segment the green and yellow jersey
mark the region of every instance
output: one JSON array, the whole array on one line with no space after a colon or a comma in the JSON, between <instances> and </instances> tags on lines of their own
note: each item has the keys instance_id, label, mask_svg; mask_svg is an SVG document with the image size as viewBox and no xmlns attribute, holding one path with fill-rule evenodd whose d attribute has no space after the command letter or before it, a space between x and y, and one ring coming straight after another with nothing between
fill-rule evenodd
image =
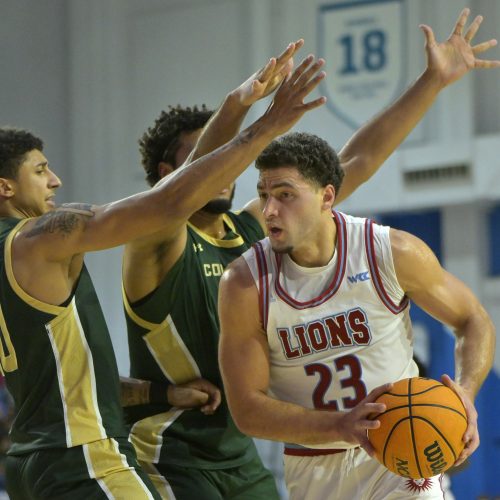
<instances>
[{"instance_id":1,"label":"green and yellow jersey","mask_svg":"<svg viewBox=\"0 0 500 500\"><path fill-rule=\"evenodd\" d=\"M57 306L42 302L27 294L17 283L12 266L11 247L14 236L27 221L13 218L0 218L0 363L6 379L7 386L14 399L16 415L10 435L12 443L9 454L16 455L46 448L69 448L107 438L127 436L120 405L118 372L110 338L92 281L84 265L74 291L64 304Z\"/></svg>"},{"instance_id":2,"label":"green and yellow jersey","mask_svg":"<svg viewBox=\"0 0 500 500\"><path fill-rule=\"evenodd\" d=\"M246 212L224 214L224 222L230 230L222 241L211 237L189 224L185 251L157 289L139 302L131 305L125 300L132 377L166 383L181 384L200 377L206 378L222 390L222 381L218 366L219 323L217 305L219 281L225 267L244 252L255 242L264 237L263 231L256 219ZM205 416L198 409L183 411L163 405L148 404L126 408L125 412L131 426L131 439L141 462L171 464L209 469L236 467L253 459L257 453L253 441L238 431L230 415L225 398L214 415Z\"/></svg>"}]
</instances>

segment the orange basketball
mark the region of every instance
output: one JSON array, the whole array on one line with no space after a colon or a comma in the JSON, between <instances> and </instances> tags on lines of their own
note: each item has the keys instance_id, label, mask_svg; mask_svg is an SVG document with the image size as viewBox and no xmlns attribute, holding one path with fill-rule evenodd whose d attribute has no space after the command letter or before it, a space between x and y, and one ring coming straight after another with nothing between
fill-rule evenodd
<instances>
[{"instance_id":1,"label":"orange basketball","mask_svg":"<svg viewBox=\"0 0 500 500\"><path fill-rule=\"evenodd\" d=\"M376 452L376 458L393 473L413 479L426 478L442 473L452 466L465 446L462 441L467 425L467 420L464 406L454 391L436 380L417 377L398 381L390 391L381 395L376 401L384 403L387 408L385 412L376 417L382 423L378 429L369 430L368 437Z\"/></svg>"}]
</instances>

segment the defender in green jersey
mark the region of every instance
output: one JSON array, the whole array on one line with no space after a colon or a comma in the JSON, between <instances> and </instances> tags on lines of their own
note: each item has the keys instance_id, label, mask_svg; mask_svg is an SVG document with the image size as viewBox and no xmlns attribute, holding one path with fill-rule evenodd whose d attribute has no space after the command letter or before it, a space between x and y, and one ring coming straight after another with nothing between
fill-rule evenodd
<instances>
[{"instance_id":1,"label":"defender in green jersey","mask_svg":"<svg viewBox=\"0 0 500 500\"><path fill-rule=\"evenodd\" d=\"M165 498L175 495L176 499L271 498L277 495L256 455L253 443L236 429L224 399L219 407L217 387L222 387L217 358L219 327L216 302L219 280L222 269L265 233L265 227L258 200L249 203L238 216L229 212L235 185L231 184L202 209L187 216L176 232L164 232L127 244L124 260L124 299L127 319L132 376L142 380L124 381L121 388L129 394L125 399L126 413L131 424L131 437L141 462ZM490 41L471 48L470 41L451 36L445 43L437 43L430 28L423 26L427 41L427 68L411 87L392 105L358 131L338 154L346 175L337 202L342 201L377 170L422 118L442 89L475 67L492 67L497 63L476 60L472 54L486 50L495 43ZM212 114L205 108L177 108L162 113L141 140L141 153L148 183L153 186L162 178L178 168L194 148L201 130ZM205 153L227 140L235 133L244 116L243 110L229 106L231 93L212 124L213 135L205 137L204 149L198 144L194 156ZM176 395L176 390L184 391L196 404ZM475 33L481 21L480 16L474 20L470 33ZM202 405L202 412L184 409ZM157 393L162 384L166 387L163 397Z\"/></svg>"},{"instance_id":2,"label":"defender in green jersey","mask_svg":"<svg viewBox=\"0 0 500 500\"><path fill-rule=\"evenodd\" d=\"M51 498L101 498L112 497L147 499L160 498L146 474L139 468L133 448L128 441L120 405L118 373L110 338L93 284L83 262L74 262L79 268L68 294L64 300L52 300L49 294L62 292L54 276L54 290L44 294L34 280L44 281L43 272L38 275L36 262L26 262L23 257L31 253L22 242L23 238L36 239L44 230L43 223L33 225L33 219L22 217L29 210L33 215L51 209L53 193L60 185L59 179L49 170L41 141L27 132L0 128L0 179L3 211L0 221L0 365L15 403L16 415L10 434L12 444L6 461L7 489L11 499ZM71 223L73 211L88 212L91 208L80 205L66 212L65 223ZM45 224L52 220L52 229L57 231L56 217L46 219ZM52 279L44 284L51 288ZM29 278L30 266L34 275ZM45 181L46 193L41 188ZM66 466L61 470L62 460Z\"/></svg>"},{"instance_id":3,"label":"defender in green jersey","mask_svg":"<svg viewBox=\"0 0 500 500\"><path fill-rule=\"evenodd\" d=\"M132 376L168 386L169 398L155 402L133 400L126 402L128 419L131 424L130 438L136 449L139 460L164 498L218 498L223 497L258 498L278 498L273 476L262 466L253 442L235 427L225 403L214 413L220 402L220 376L217 363L218 320L217 311L218 282L226 265L240 255L264 234L258 221L246 211L240 214L224 213L229 208L233 187L221 189L216 202L210 202L202 211L213 210L221 224L219 235L199 221L188 224L186 218L176 231L162 231L126 247L124 263L124 299L128 326ZM217 141L232 138L252 103L271 91L276 82L267 87L253 87L250 78L228 96L203 133L196 150L195 158L214 149L214 137ZM172 115L177 131L168 139L162 136L161 141L169 141L172 149L159 151L161 157L178 167L189 155L212 113L204 109L189 117L180 110L173 110ZM303 41L290 45L277 59L276 68L291 68L291 56L301 47ZM311 65L305 74L309 79L320 70L323 60L313 64L310 56L298 68L298 72ZM183 406L176 402L176 391L187 391L193 396ZM163 162L160 168L164 177L173 170L170 163ZM152 258L162 270L168 270L168 277L151 265ZM150 184L156 184L160 176L157 167ZM183 411L195 406L201 406L203 411ZM144 268L142 274L129 266ZM128 391L129 378L122 386ZM164 256L161 249L165 241L166 252ZM156 282L150 272L160 279ZM200 343L200 331L204 337Z\"/></svg>"},{"instance_id":4,"label":"defender in green jersey","mask_svg":"<svg viewBox=\"0 0 500 500\"><path fill-rule=\"evenodd\" d=\"M289 79L277 90L272 106L253 124L215 152L188 164L158 184L155 189L104 205L68 204L55 208L54 195L61 182L51 170L43 153L43 142L26 131L0 127L0 365L15 401L16 416L12 432L12 444L7 461L7 489L11 499L121 498L133 500L161 498L146 475L140 470L125 431L120 406L116 366L107 329L91 282L83 262L84 252L113 247L163 230L174 233L187 215L199 209L244 170L271 140L293 126L305 112L323 104L324 98L304 103L304 98L317 86L323 75L318 73L319 66L309 59L295 70L286 69ZM249 86L275 87L284 77L283 69L272 59L261 72L248 81Z\"/></svg>"},{"instance_id":5,"label":"defender in green jersey","mask_svg":"<svg viewBox=\"0 0 500 500\"><path fill-rule=\"evenodd\" d=\"M246 211L239 214L228 212L223 217L228 235L223 239L213 238L189 223L187 230L187 242L183 253L157 289L144 300L130 305L125 296L131 363L131 376L159 382L167 380L180 385L202 376L218 387L222 386L217 361L218 332L217 301L219 279L225 267L262 236L262 228ZM274 480L261 464L252 441L236 428L224 399L213 415L205 415L199 411L184 411L159 404L126 407L126 414L132 424L131 437L141 463L150 464L156 463L157 474L150 475L161 493L161 475L166 477L177 498L192 498L201 491L206 494L200 498L214 498L228 487L227 495L234 494L234 489L241 493L241 498L257 498L257 490L265 499L277 496ZM234 474L229 474L234 484L229 487L227 477L218 488L213 483L221 470L226 474L233 469L246 479L240 483ZM204 470L210 480L194 479ZM191 481L184 480L186 475L191 476ZM151 470L151 466L144 465L145 470ZM212 497L207 493L214 490Z\"/></svg>"}]
</instances>

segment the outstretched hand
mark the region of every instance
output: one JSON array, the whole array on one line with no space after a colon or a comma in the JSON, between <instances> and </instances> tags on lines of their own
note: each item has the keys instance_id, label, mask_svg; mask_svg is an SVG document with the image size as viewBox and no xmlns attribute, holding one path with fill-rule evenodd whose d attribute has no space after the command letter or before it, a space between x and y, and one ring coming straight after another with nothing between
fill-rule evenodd
<instances>
[{"instance_id":1,"label":"outstretched hand","mask_svg":"<svg viewBox=\"0 0 500 500\"><path fill-rule=\"evenodd\" d=\"M446 374L441 377L442 383L452 389L458 396L464 405L466 413L468 424L463 437L464 448L454 465L457 466L463 463L478 447L480 443L477 421L478 419L478 415L473 402L473 395L467 393L465 389L455 382Z\"/></svg>"},{"instance_id":2,"label":"outstretched hand","mask_svg":"<svg viewBox=\"0 0 500 500\"><path fill-rule=\"evenodd\" d=\"M325 62L322 58L315 60L314 56L310 55L303 60L299 66L284 79L276 93L272 102L265 113L260 119L265 122L272 128L274 136L281 135L290 129L305 113L322 105L326 102L326 98L323 96L306 103L304 103L304 99L314 90L325 76L324 72L320 70Z\"/></svg>"},{"instance_id":3,"label":"outstretched hand","mask_svg":"<svg viewBox=\"0 0 500 500\"><path fill-rule=\"evenodd\" d=\"M447 40L441 43L436 42L433 30L427 25L422 24L420 27L424 33L426 40L427 70L432 72L439 80L443 88L460 78L469 71L476 68L500 68L500 60L488 60L478 59L477 55L497 45L497 40L493 39L476 45L471 44L484 18L478 15L464 32L465 26L470 13L469 8L463 9L451 34Z\"/></svg>"},{"instance_id":4,"label":"outstretched hand","mask_svg":"<svg viewBox=\"0 0 500 500\"><path fill-rule=\"evenodd\" d=\"M293 69L293 55L304 45L304 40L300 39L297 41L289 44L285 50L276 58L271 58L266 65L251 76L232 93L237 97L240 103L245 106L250 106L260 99L268 95L274 91L283 80Z\"/></svg>"}]
</instances>

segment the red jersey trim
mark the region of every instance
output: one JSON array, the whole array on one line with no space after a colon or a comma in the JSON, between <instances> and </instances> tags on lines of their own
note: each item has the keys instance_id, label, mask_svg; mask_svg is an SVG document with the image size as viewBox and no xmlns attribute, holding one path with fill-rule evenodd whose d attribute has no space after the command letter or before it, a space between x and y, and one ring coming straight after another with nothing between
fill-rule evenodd
<instances>
[{"instance_id":1,"label":"red jersey trim","mask_svg":"<svg viewBox=\"0 0 500 500\"><path fill-rule=\"evenodd\" d=\"M393 314L397 314L403 311L409 305L409 298L405 295L400 304L394 303L386 291L381 278L376 258L375 245L374 247L373 222L374 221L367 219L365 223L365 244L368 261L373 282L378 295L383 303Z\"/></svg>"},{"instance_id":2,"label":"red jersey trim","mask_svg":"<svg viewBox=\"0 0 500 500\"><path fill-rule=\"evenodd\" d=\"M268 271L267 262L261 242L257 242L253 247L256 256L259 278L259 310L262 324L264 331L267 331L268 318L269 312L269 292Z\"/></svg>"},{"instance_id":3,"label":"red jersey trim","mask_svg":"<svg viewBox=\"0 0 500 500\"><path fill-rule=\"evenodd\" d=\"M281 255L276 255L277 267L277 276L275 282L275 289L278 296L286 303L292 307L300 310L318 306L330 299L338 290L344 277L346 269L347 243L347 235L346 222L343 216L338 212L331 210L337 230L337 242L338 260L335 273L331 282L327 289L319 296L306 302L298 301L291 297L281 286L279 278L281 270Z\"/></svg>"},{"instance_id":4,"label":"red jersey trim","mask_svg":"<svg viewBox=\"0 0 500 500\"><path fill-rule=\"evenodd\" d=\"M343 453L347 451L347 449L323 449L301 448L294 448L284 447L284 455L295 456L318 456L338 454ZM353 449L358 449L357 447Z\"/></svg>"}]
</instances>

